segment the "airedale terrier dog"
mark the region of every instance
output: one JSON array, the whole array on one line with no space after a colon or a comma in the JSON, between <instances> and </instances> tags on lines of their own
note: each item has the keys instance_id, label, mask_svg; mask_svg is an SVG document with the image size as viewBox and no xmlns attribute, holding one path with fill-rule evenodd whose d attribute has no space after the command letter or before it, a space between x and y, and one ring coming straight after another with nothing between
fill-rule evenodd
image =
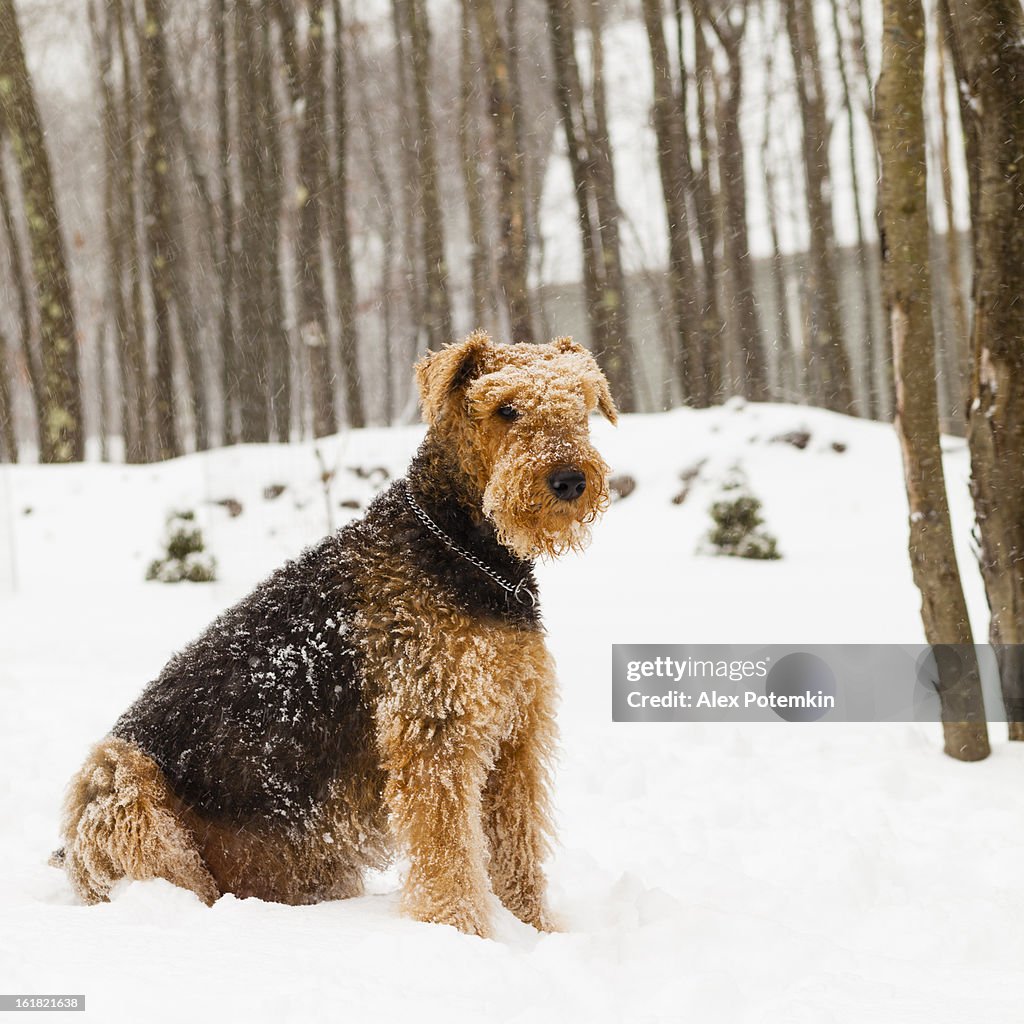
<instances>
[{"instance_id":1,"label":"airedale terrier dog","mask_svg":"<svg viewBox=\"0 0 1024 1024\"><path fill-rule=\"evenodd\" d=\"M550 928L542 863L550 842L549 775L555 740L555 677L540 618L532 560L584 546L591 524L607 504L607 467L588 437L588 414L597 409L614 422L617 416L606 379L589 353L566 337L547 344L497 345L480 332L423 359L416 369L427 433L406 474L376 498L364 515L282 567L168 663L92 752L70 784L62 824L64 847L56 855L83 901L104 901L117 880L161 877L194 892L209 905L225 892L296 905L359 895L365 869L384 867L396 852L409 857L401 904L412 917L487 936L492 891L515 916L540 929Z\"/></svg>"}]
</instances>

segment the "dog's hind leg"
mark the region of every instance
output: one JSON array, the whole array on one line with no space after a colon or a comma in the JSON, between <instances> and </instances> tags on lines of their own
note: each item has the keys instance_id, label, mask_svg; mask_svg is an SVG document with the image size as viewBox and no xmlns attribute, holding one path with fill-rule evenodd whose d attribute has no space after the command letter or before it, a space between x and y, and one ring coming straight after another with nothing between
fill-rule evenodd
<instances>
[{"instance_id":1,"label":"dog's hind leg","mask_svg":"<svg viewBox=\"0 0 1024 1024\"><path fill-rule=\"evenodd\" d=\"M174 799L158 766L138 749L123 740L109 737L96 746L69 785L63 817L63 866L77 894L88 904L107 900L112 886L121 878L142 880L159 877L194 892L209 905L221 895L196 846L194 836L175 812Z\"/></svg>"}]
</instances>

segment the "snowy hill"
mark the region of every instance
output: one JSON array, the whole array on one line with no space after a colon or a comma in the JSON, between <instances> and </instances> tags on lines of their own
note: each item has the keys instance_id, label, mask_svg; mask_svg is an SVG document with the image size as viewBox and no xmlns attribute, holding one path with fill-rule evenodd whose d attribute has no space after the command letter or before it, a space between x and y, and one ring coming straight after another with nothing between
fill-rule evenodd
<instances>
[{"instance_id":1,"label":"snowy hill","mask_svg":"<svg viewBox=\"0 0 1024 1024\"><path fill-rule=\"evenodd\" d=\"M0 808L7 857L0 883L0 992L85 992L92 1020L354 1020L815 1022L1010 1020L1018 1013L1024 898L1014 884L1024 845L1017 800L1024 751L1005 745L998 725L991 759L968 766L942 757L938 727L919 725L628 725L610 723L611 642L918 642L923 640L906 551L906 515L898 448L891 428L811 409L733 404L716 410L627 417L618 430L595 421L593 433L616 473L633 476L636 489L610 509L589 552L540 568L545 615L562 682L562 756L555 785L561 844L550 866L553 907L565 931L543 937L501 912L495 942L398 917L395 872L373 879L367 897L299 909L225 897L211 910L163 881L122 886L109 906L78 907L63 876L44 864L55 841L60 790L82 757L168 656L280 561L357 513L387 477L401 473L421 430L365 430L310 446L233 448L155 466L0 467ZM784 556L779 562L744 561L697 555L720 484L738 466L745 475ZM220 568L218 583L173 586L142 582L170 511L193 509ZM971 554L966 450L950 439L946 464L962 568L979 640L985 637L985 600ZM778 437L809 433L803 449ZM336 471L325 495L320 467Z\"/></svg>"}]
</instances>

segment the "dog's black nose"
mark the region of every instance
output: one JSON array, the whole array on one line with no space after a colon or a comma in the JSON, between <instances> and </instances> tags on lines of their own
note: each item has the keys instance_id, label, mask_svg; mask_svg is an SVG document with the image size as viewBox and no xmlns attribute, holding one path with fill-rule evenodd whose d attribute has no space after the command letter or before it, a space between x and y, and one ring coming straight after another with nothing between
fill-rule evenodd
<instances>
[{"instance_id":1,"label":"dog's black nose","mask_svg":"<svg viewBox=\"0 0 1024 1024\"><path fill-rule=\"evenodd\" d=\"M548 483L551 490L557 499L564 501L572 501L577 499L584 493L586 486L586 479L583 473L573 468L564 468L554 471L548 478Z\"/></svg>"}]
</instances>

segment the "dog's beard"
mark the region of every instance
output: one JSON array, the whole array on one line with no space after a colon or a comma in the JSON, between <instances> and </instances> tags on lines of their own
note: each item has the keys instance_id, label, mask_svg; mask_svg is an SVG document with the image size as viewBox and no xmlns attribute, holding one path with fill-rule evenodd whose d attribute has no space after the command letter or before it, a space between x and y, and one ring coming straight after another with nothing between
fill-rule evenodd
<instances>
[{"instance_id":1,"label":"dog's beard","mask_svg":"<svg viewBox=\"0 0 1024 1024\"><path fill-rule=\"evenodd\" d=\"M570 551L582 551L590 542L592 525L608 507L607 476L610 469L596 454L585 460L574 459L571 464L578 467L587 480L584 494L574 502L561 502L550 491L546 480L554 466L540 472L523 461L521 454L509 452L499 461L484 491L483 511L495 528L499 541L521 558L556 557Z\"/></svg>"}]
</instances>

